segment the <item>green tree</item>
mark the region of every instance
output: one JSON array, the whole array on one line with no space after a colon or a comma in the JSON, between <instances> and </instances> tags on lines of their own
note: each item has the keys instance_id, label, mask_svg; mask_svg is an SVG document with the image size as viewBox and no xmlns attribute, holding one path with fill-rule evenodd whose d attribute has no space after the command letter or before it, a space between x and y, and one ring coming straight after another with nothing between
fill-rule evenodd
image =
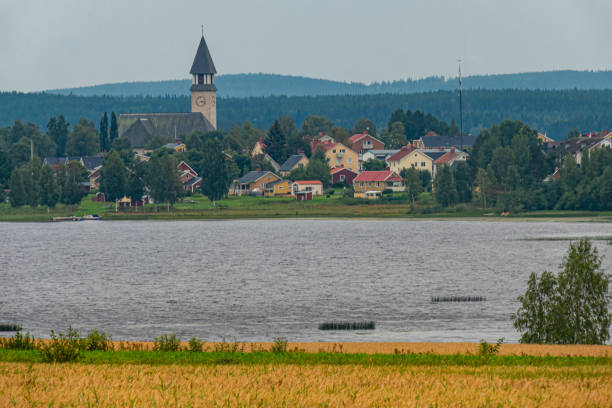
<instances>
[{"instance_id":1,"label":"green tree","mask_svg":"<svg viewBox=\"0 0 612 408\"><path fill-rule=\"evenodd\" d=\"M0 148L0 191L5 186L7 186L10 179L13 168L11 161L7 152Z\"/></svg>"},{"instance_id":2,"label":"green tree","mask_svg":"<svg viewBox=\"0 0 612 408\"><path fill-rule=\"evenodd\" d=\"M94 154L99 151L99 140L97 131L93 123L83 118L73 127L73 131L69 134L66 147L68 155L73 156L89 156Z\"/></svg>"},{"instance_id":3,"label":"green tree","mask_svg":"<svg viewBox=\"0 0 612 408\"><path fill-rule=\"evenodd\" d=\"M60 201L67 205L74 205L80 203L83 197L87 194L83 183L87 181L88 177L87 169L78 161L69 161L65 166L61 165L56 169L56 174L60 188Z\"/></svg>"},{"instance_id":4,"label":"green tree","mask_svg":"<svg viewBox=\"0 0 612 408\"><path fill-rule=\"evenodd\" d=\"M128 137L119 137L114 140L110 148L113 150L121 152L122 151L131 151L132 149L131 143Z\"/></svg>"},{"instance_id":5,"label":"green tree","mask_svg":"<svg viewBox=\"0 0 612 408\"><path fill-rule=\"evenodd\" d=\"M148 163L147 180L147 185L156 204L164 202L168 204L168 210L184 193L183 187L177 169L177 164L176 159L173 154L165 154L165 151L158 154L153 154Z\"/></svg>"},{"instance_id":6,"label":"green tree","mask_svg":"<svg viewBox=\"0 0 612 408\"><path fill-rule=\"evenodd\" d=\"M109 132L108 125L109 127L107 111L104 114L100 121L99 130L99 134L100 142L99 140L100 147L100 151L104 152L110 150Z\"/></svg>"},{"instance_id":7,"label":"green tree","mask_svg":"<svg viewBox=\"0 0 612 408\"><path fill-rule=\"evenodd\" d=\"M383 161L375 159L369 159L362 163L363 170L368 171L381 171L386 169L386 165Z\"/></svg>"},{"instance_id":8,"label":"green tree","mask_svg":"<svg viewBox=\"0 0 612 408\"><path fill-rule=\"evenodd\" d=\"M350 134L345 128L337 126L334 126L331 130L330 136L337 142L342 144L349 145L349 139L351 135Z\"/></svg>"},{"instance_id":9,"label":"green tree","mask_svg":"<svg viewBox=\"0 0 612 408\"><path fill-rule=\"evenodd\" d=\"M353 128L353 134L361 134L365 132L372 136L376 136L377 135L375 122L369 119L365 118L360 118L355 124Z\"/></svg>"},{"instance_id":10,"label":"green tree","mask_svg":"<svg viewBox=\"0 0 612 408\"><path fill-rule=\"evenodd\" d=\"M322 116L310 115L305 118L301 131L302 136L310 135L311 136L316 136L321 132L329 134L334 126L334 124L328 119Z\"/></svg>"},{"instance_id":11,"label":"green tree","mask_svg":"<svg viewBox=\"0 0 612 408\"><path fill-rule=\"evenodd\" d=\"M423 190L422 182L419 176L419 171L413 167L402 169L400 176L404 179L405 190L410 198L414 206L416 198Z\"/></svg>"},{"instance_id":12,"label":"green tree","mask_svg":"<svg viewBox=\"0 0 612 408\"><path fill-rule=\"evenodd\" d=\"M136 160L130 165L126 189L126 195L134 202L141 200L144 194L145 188L145 184L147 172L147 163L137 160Z\"/></svg>"},{"instance_id":13,"label":"green tree","mask_svg":"<svg viewBox=\"0 0 612 408\"><path fill-rule=\"evenodd\" d=\"M587 344L604 344L610 337L609 332L612 316L608 308L607 294L610 278L601 268L601 259L596 248L585 238L577 242L571 243L568 253L564 258L558 277L549 272L544 272L539 279L536 274L531 273L526 293L518 298L521 304L516 314L511 317L516 329L522 333L520 341L524 343Z\"/></svg>"},{"instance_id":14,"label":"green tree","mask_svg":"<svg viewBox=\"0 0 612 408\"><path fill-rule=\"evenodd\" d=\"M109 134L109 140L111 147L113 142L119 136L118 133L118 124L116 115L114 111L112 112L111 113L111 118Z\"/></svg>"},{"instance_id":15,"label":"green tree","mask_svg":"<svg viewBox=\"0 0 612 408\"><path fill-rule=\"evenodd\" d=\"M63 115L58 116L60 117L51 117L47 125L48 133L51 139L55 142L56 146L56 156L61 157L65 156L66 152L66 145L69 132L69 124Z\"/></svg>"},{"instance_id":16,"label":"green tree","mask_svg":"<svg viewBox=\"0 0 612 408\"><path fill-rule=\"evenodd\" d=\"M487 208L487 194L489 194L489 190L490 184L489 179L487 176L487 171L481 168L477 169L477 173L475 181L478 188L478 192L479 196L482 201L483 208Z\"/></svg>"},{"instance_id":17,"label":"green tree","mask_svg":"<svg viewBox=\"0 0 612 408\"><path fill-rule=\"evenodd\" d=\"M437 202L441 205L445 207L451 206L457 203L458 198L454 175L449 166L445 165L438 170L434 180L434 195Z\"/></svg>"},{"instance_id":18,"label":"green tree","mask_svg":"<svg viewBox=\"0 0 612 408\"><path fill-rule=\"evenodd\" d=\"M455 180L457 189L458 197L458 202L464 203L472 201L472 186L474 181L472 174L473 169L467 162L463 161L459 161L454 171Z\"/></svg>"},{"instance_id":19,"label":"green tree","mask_svg":"<svg viewBox=\"0 0 612 408\"><path fill-rule=\"evenodd\" d=\"M26 187L24 179L26 177L31 177L28 173L24 168L20 167L12 172L9 184L10 191L9 192L9 201L12 207L18 207L22 206L26 204Z\"/></svg>"},{"instance_id":20,"label":"green tree","mask_svg":"<svg viewBox=\"0 0 612 408\"><path fill-rule=\"evenodd\" d=\"M280 123L277 119L268 131L267 137L265 140L266 147L266 151L273 159L279 163L283 163L287 157L287 140L286 136L281 128Z\"/></svg>"},{"instance_id":21,"label":"green tree","mask_svg":"<svg viewBox=\"0 0 612 408\"><path fill-rule=\"evenodd\" d=\"M400 148L408 143L405 133L405 125L401 122L398 121L391 124L390 130L383 135L383 140L387 148L392 149Z\"/></svg>"},{"instance_id":22,"label":"green tree","mask_svg":"<svg viewBox=\"0 0 612 408\"><path fill-rule=\"evenodd\" d=\"M59 195L60 193L55 174L49 165L44 165L41 170L40 187L40 204L51 208L55 206L59 200Z\"/></svg>"},{"instance_id":23,"label":"green tree","mask_svg":"<svg viewBox=\"0 0 612 408\"><path fill-rule=\"evenodd\" d=\"M227 195L229 186L229 177L227 171L226 160L222 150L222 144L217 140L208 140L205 144L203 153L203 157L201 165L202 172L201 172L203 181L201 187L203 194L209 198L212 202L214 207L216 202Z\"/></svg>"},{"instance_id":24,"label":"green tree","mask_svg":"<svg viewBox=\"0 0 612 408\"><path fill-rule=\"evenodd\" d=\"M127 172L124 163L117 152L111 149L111 152L105 157L100 177L100 191L104 194L107 201L116 201L127 195Z\"/></svg>"}]
</instances>

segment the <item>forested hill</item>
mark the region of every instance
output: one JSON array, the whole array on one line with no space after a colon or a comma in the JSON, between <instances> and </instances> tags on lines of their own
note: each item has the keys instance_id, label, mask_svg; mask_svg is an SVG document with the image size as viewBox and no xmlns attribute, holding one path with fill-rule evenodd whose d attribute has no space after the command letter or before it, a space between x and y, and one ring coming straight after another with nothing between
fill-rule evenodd
<instances>
[{"instance_id":1,"label":"forested hill","mask_svg":"<svg viewBox=\"0 0 612 408\"><path fill-rule=\"evenodd\" d=\"M366 95L390 93L404 94L457 89L457 78L431 77L415 80L402 80L390 82L378 82L367 85L362 83L351 83L295 76L268 74L238 74L234 75L220 75L215 78L219 97L253 97L274 95L297 96L340 95ZM538 89L551 90L574 89L612 89L612 71L566 71L555 71L492 75L467 76L463 78L463 86L467 89ZM172 80L153 82L127 82L47 91L47 92L65 95L93 96L98 95L123 96L177 96L188 95L191 84L190 80Z\"/></svg>"},{"instance_id":2,"label":"forested hill","mask_svg":"<svg viewBox=\"0 0 612 408\"><path fill-rule=\"evenodd\" d=\"M247 120L266 130L282 113L292 116L299 127L307 115L323 115L336 124L350 129L362 117L372 119L379 127L386 126L392 112L398 109L421 110L449 123L458 120L458 106L457 93L453 91L432 92L400 95L384 94L376 95L297 97L278 96L243 98L218 98L218 118L220 127L228 129L234 124L240 124ZM542 91L516 90L473 90L464 92L464 128L476 134L479 130L508 119L520 120L554 138L563 138L576 126L582 131L608 129L612 128L612 90L588 90ZM187 96L157 97L65 96L48 94L0 93L0 127L10 125L17 119L26 122L32 122L44 129L50 117L64 114L71 123L77 123L79 118L84 117L98 124L104 112L130 113L139 112L185 112L191 108Z\"/></svg>"}]
</instances>

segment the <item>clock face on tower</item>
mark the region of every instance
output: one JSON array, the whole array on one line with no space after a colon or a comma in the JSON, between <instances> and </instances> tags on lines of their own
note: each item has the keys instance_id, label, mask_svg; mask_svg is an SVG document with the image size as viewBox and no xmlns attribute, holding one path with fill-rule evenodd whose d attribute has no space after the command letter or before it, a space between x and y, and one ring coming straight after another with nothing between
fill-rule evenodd
<instances>
[{"instance_id":1,"label":"clock face on tower","mask_svg":"<svg viewBox=\"0 0 612 408\"><path fill-rule=\"evenodd\" d=\"M204 106L206 104L206 100L204 96L198 96L195 101L196 105L200 106Z\"/></svg>"}]
</instances>

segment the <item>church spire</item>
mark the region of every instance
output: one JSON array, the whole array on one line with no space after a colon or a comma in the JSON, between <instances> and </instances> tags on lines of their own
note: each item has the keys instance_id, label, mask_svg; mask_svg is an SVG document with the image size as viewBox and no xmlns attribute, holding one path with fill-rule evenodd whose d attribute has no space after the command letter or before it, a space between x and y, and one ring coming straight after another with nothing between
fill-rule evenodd
<instances>
[{"instance_id":1,"label":"church spire","mask_svg":"<svg viewBox=\"0 0 612 408\"><path fill-rule=\"evenodd\" d=\"M190 74L194 75L201 74L216 74L216 70L205 40L203 34L190 71Z\"/></svg>"}]
</instances>

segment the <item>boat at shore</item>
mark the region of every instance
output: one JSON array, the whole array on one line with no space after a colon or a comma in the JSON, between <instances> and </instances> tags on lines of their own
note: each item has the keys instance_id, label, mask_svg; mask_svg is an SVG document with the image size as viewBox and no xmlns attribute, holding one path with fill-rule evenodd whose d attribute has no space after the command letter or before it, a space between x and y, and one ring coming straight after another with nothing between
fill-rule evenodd
<instances>
[{"instance_id":1,"label":"boat at shore","mask_svg":"<svg viewBox=\"0 0 612 408\"><path fill-rule=\"evenodd\" d=\"M103 219L97 214L90 214L83 216L79 217L75 216L61 217L53 217L52 220L53 222L72 221L99 221Z\"/></svg>"}]
</instances>

